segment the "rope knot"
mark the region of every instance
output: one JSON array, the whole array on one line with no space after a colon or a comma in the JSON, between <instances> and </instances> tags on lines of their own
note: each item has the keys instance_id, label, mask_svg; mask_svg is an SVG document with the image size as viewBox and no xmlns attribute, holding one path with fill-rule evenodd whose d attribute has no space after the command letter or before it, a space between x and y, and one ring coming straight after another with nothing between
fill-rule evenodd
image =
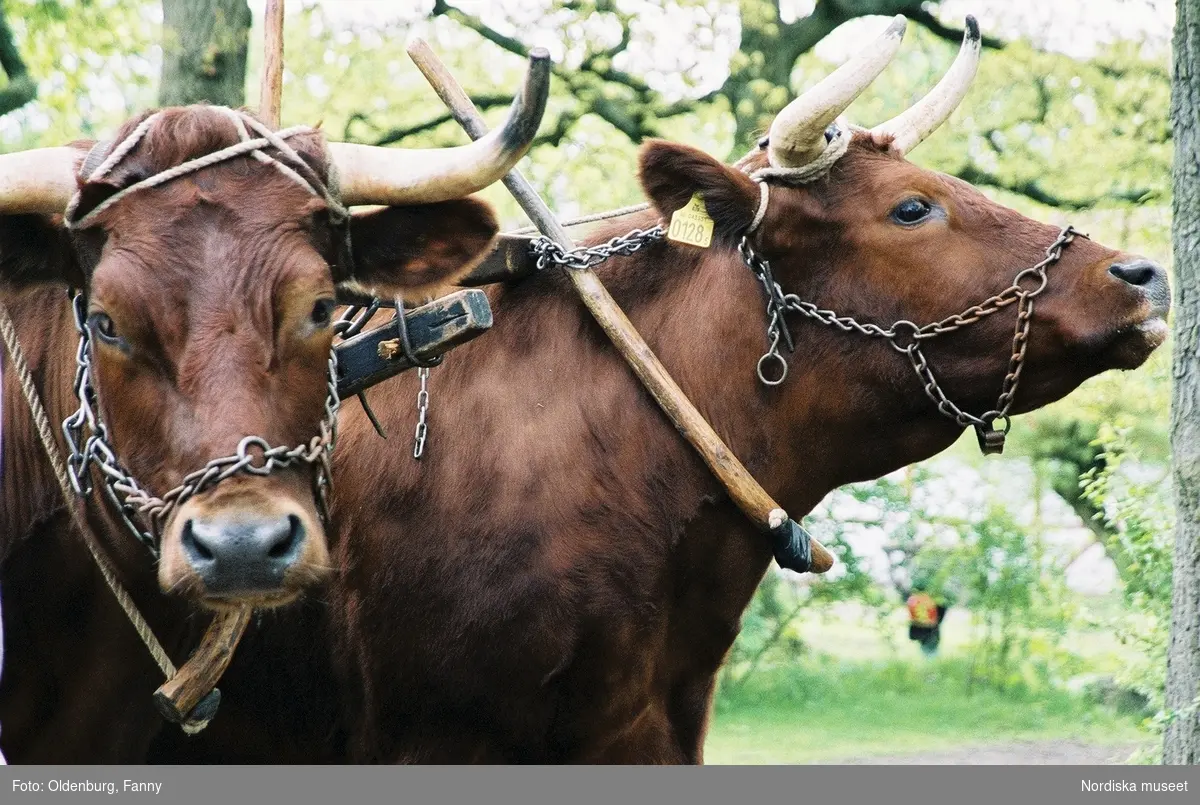
<instances>
[{"instance_id":1,"label":"rope knot","mask_svg":"<svg viewBox=\"0 0 1200 805\"><path fill-rule=\"evenodd\" d=\"M827 175L834 165L848 150L855 128L847 123L841 122L831 127L832 133L820 155L806 165L795 167L777 167L771 166L753 171L749 176L760 182L775 180L787 185L798 185L811 183Z\"/></svg>"}]
</instances>

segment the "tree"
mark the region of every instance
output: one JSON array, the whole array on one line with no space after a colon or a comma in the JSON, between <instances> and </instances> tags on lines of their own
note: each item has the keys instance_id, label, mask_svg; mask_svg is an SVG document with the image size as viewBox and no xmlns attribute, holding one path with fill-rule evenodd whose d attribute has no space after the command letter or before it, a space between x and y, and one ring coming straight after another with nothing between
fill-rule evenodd
<instances>
[{"instance_id":1,"label":"tree","mask_svg":"<svg viewBox=\"0 0 1200 805\"><path fill-rule=\"evenodd\" d=\"M1176 521L1171 634L1167 662L1166 706L1172 717L1164 736L1164 762L1170 764L1200 764L1200 634L1200 157L1200 133L1194 125L1200 110L1200 0L1179 0L1174 38L1174 70L1171 114L1175 140L1173 244L1175 258L1174 377L1171 424Z\"/></svg>"},{"instance_id":2,"label":"tree","mask_svg":"<svg viewBox=\"0 0 1200 805\"><path fill-rule=\"evenodd\" d=\"M698 0L669 4L648 0L637 4L610 0L544 0L537 4L500 2L470 14L450 0L434 0L429 18L452 21L502 51L519 56L528 54L527 31L542 28L565 33L565 54L555 67L556 95L541 144L559 145L574 134L586 117L598 118L635 144L649 137L670 137L708 108L730 117L733 127L726 157L737 160L751 148L796 90L829 70L804 58L820 41L846 22L866 16L904 14L913 24L912 42L897 59L901 84L886 76L875 85L888 101L879 105L877 93L867 92L870 113L890 116L914 100L946 66L963 33L934 14L941 4L927 0L816 0L809 14L789 20L780 0L740 0L730 8ZM1079 104L1092 102L1103 118L1087 126L1110 145L1117 139L1161 145L1168 136L1135 112L1155 105L1155 90L1168 86L1165 70L1152 77L1144 62L1130 58L1100 59L1080 76L1081 63L1057 54L1038 53L1022 42L1019 48L985 35L984 45L1008 53L1000 81L991 88L1006 97L1000 115L992 103L973 116L988 119L967 138L953 140L960 156L949 165L936 159L939 168L974 184L997 189L1063 210L1086 210L1103 203L1132 204L1163 192L1139 170L1095 173L1080 165L1077 174L1104 178L1077 192L1050 191L1047 184L1063 185L1062 171L1047 170L1062 133L1095 114ZM407 121L372 140L383 145L439 127L449 116L441 115L422 122ZM656 28L689 31L687 53L665 53ZM1158 163L1160 148L1117 150L1116 162ZM1131 77L1124 98L1107 93L1115 80ZM711 70L725 58L726 71L714 89ZM1065 141L1058 147L1076 154L1092 145ZM479 97L476 104L485 109L503 103L503 98ZM1013 74L1029 76L1030 80L1013 87ZM988 87L997 75L975 82ZM737 48L730 56L720 39ZM983 73L995 70L989 59ZM370 115L354 115L359 123Z\"/></svg>"},{"instance_id":3,"label":"tree","mask_svg":"<svg viewBox=\"0 0 1200 805\"><path fill-rule=\"evenodd\" d=\"M732 155L740 156L753 145L756 137L790 98L787 90L795 62L842 23L861 16L903 14L935 34L958 42L963 34L943 24L927 9L925 0L818 0L809 16L783 23L778 0L739 0L742 37L740 52L733 58L728 76L721 87L699 100L704 103L724 97L738 122ZM612 0L594 0L590 3L571 3L573 9L596 15L610 16L620 25L620 40L613 46L588 48L576 66L559 69L558 76L573 94L593 111L635 142L651 136L661 136L659 121L690 111L694 102L667 102L640 77L614 67L614 59L631 45L634 14L624 11ZM500 32L445 0L435 0L432 15L450 17L513 54L526 55L528 48L523 43ZM984 43L996 48L1001 43L989 38Z\"/></svg>"},{"instance_id":4,"label":"tree","mask_svg":"<svg viewBox=\"0 0 1200 805\"><path fill-rule=\"evenodd\" d=\"M203 101L233 107L244 106L249 33L251 22L251 13L246 0L163 0L163 67L158 101L160 106L184 105Z\"/></svg>"},{"instance_id":5,"label":"tree","mask_svg":"<svg viewBox=\"0 0 1200 805\"><path fill-rule=\"evenodd\" d=\"M11 29L8 24L4 6L0 3L0 67L8 78L8 85L0 90L0 116L31 102L36 96L36 85L29 74L25 63L16 47Z\"/></svg>"}]
</instances>

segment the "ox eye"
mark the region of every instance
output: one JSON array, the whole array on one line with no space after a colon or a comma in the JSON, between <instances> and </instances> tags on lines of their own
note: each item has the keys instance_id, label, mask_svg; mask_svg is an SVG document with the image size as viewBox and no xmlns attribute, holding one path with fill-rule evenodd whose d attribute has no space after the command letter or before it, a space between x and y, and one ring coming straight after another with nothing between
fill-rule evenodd
<instances>
[{"instance_id":1,"label":"ox eye","mask_svg":"<svg viewBox=\"0 0 1200 805\"><path fill-rule=\"evenodd\" d=\"M123 341L117 333L114 321L109 315L101 312L89 314L88 323L93 332L95 332L102 341L119 346Z\"/></svg>"},{"instance_id":2,"label":"ox eye","mask_svg":"<svg viewBox=\"0 0 1200 805\"><path fill-rule=\"evenodd\" d=\"M324 328L330 325L335 307L335 301L331 299L321 299L315 303L311 313L311 320L316 327Z\"/></svg>"},{"instance_id":3,"label":"ox eye","mask_svg":"<svg viewBox=\"0 0 1200 805\"><path fill-rule=\"evenodd\" d=\"M922 199L913 197L902 201L894 207L890 215L894 222L904 225L911 225L919 223L929 217L933 210L932 204Z\"/></svg>"}]
</instances>

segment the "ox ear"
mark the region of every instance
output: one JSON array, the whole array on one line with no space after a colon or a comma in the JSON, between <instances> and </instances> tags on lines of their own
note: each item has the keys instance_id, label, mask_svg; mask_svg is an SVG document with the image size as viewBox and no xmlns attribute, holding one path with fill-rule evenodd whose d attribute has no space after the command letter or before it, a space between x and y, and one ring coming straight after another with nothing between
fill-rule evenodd
<instances>
[{"instance_id":1,"label":"ox ear","mask_svg":"<svg viewBox=\"0 0 1200 805\"><path fill-rule=\"evenodd\" d=\"M352 216L351 237L354 262L353 275L345 284L387 298L401 295L406 301L419 302L435 296L471 270L486 254L498 231L498 225L490 207L482 201L468 198L430 204L389 207Z\"/></svg>"},{"instance_id":2,"label":"ox ear","mask_svg":"<svg viewBox=\"0 0 1200 805\"><path fill-rule=\"evenodd\" d=\"M20 289L40 284L67 284L82 288L84 278L72 247L70 237L59 216L52 217L38 214L17 214L13 215L0 215L0 288Z\"/></svg>"},{"instance_id":3,"label":"ox ear","mask_svg":"<svg viewBox=\"0 0 1200 805\"><path fill-rule=\"evenodd\" d=\"M760 198L758 185L743 172L728 166L699 150L685 145L659 140L649 140L642 148L639 159L639 177L645 193L665 221L669 221L673 212L685 206L696 192L702 195L709 216L714 220L714 235L732 241L748 228L753 220Z\"/></svg>"}]
</instances>

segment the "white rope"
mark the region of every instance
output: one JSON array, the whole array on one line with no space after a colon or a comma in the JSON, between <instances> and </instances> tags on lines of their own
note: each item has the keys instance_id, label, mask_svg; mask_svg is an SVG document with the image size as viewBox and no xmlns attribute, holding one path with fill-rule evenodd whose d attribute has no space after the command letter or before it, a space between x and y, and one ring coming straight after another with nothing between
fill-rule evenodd
<instances>
[{"instance_id":1,"label":"white rope","mask_svg":"<svg viewBox=\"0 0 1200 805\"><path fill-rule=\"evenodd\" d=\"M786 184L805 184L813 182L827 175L834 165L846 152L852 140L855 127L845 123L839 123L832 138L828 141L820 155L806 165L795 167L770 167L762 168L751 173L751 177L761 182L765 180L777 180Z\"/></svg>"},{"instance_id":2,"label":"white rope","mask_svg":"<svg viewBox=\"0 0 1200 805\"><path fill-rule=\"evenodd\" d=\"M650 203L641 203L634 205L628 206L609 211L591 214L561 221L560 225L564 227L571 227L620 217L649 209ZM522 235L539 231L536 226L527 226L504 234L513 235Z\"/></svg>"},{"instance_id":3,"label":"white rope","mask_svg":"<svg viewBox=\"0 0 1200 805\"><path fill-rule=\"evenodd\" d=\"M758 229L765 217L769 201L769 186L766 181L758 180L760 192L760 201L754 217L750 225L746 231L746 235L751 235Z\"/></svg>"},{"instance_id":4,"label":"white rope","mask_svg":"<svg viewBox=\"0 0 1200 805\"><path fill-rule=\"evenodd\" d=\"M285 176L303 187L314 196L323 197L336 220L344 220L348 213L343 205L324 187L316 188L291 167L263 152L262 148L273 147L285 156L302 164L301 156L285 141L289 137L316 131L310 126L297 126L274 132L251 116L225 107L208 107L229 117L234 124L242 142L186 162L123 188L106 199L77 221L73 218L82 197L79 191L75 194L67 208L65 221L70 229L84 229L91 225L99 214L133 193L159 186L180 177L237 157L249 154L259 162L273 165ZM156 112L141 122L109 155L99 167L87 176L81 177L85 183L105 178L134 149L163 113ZM250 136L247 125L260 135L254 139Z\"/></svg>"},{"instance_id":5,"label":"white rope","mask_svg":"<svg viewBox=\"0 0 1200 805\"><path fill-rule=\"evenodd\" d=\"M769 190L765 180L775 179L787 184L804 184L813 182L827 174L848 149L854 133L859 127L842 122L838 126L835 134L818 157L806 165L794 168L772 167L762 168L751 173L751 177L760 183L760 203L748 233L755 232L765 216ZM605 212L595 213L561 221L560 225L566 228L621 217L648 209L651 205L646 202ZM504 234L516 236L539 232L537 226L526 226Z\"/></svg>"}]
</instances>

